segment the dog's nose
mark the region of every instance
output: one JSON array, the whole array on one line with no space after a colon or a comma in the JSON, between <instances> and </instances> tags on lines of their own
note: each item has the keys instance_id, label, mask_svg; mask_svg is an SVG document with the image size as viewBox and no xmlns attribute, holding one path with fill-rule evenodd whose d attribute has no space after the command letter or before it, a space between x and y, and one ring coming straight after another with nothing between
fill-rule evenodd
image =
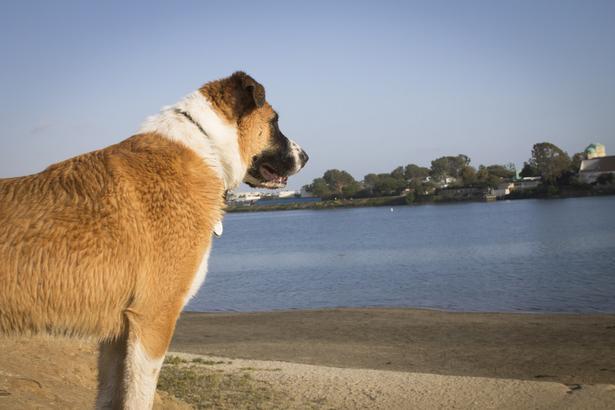
<instances>
[{"instance_id":1,"label":"dog's nose","mask_svg":"<svg viewBox=\"0 0 615 410\"><path fill-rule=\"evenodd\" d=\"M309 159L309 157L306 152L302 149L299 155L301 162L301 167L304 167L307 162Z\"/></svg>"}]
</instances>

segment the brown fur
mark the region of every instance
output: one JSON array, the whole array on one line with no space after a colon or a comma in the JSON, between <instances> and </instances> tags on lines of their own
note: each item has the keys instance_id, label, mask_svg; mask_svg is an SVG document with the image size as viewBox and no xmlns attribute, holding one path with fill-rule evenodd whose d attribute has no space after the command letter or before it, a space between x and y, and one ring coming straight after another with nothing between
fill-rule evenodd
<instances>
[{"instance_id":1,"label":"brown fur","mask_svg":"<svg viewBox=\"0 0 615 410\"><path fill-rule=\"evenodd\" d=\"M144 343L154 358L163 354L173 330L168 324L174 323L204 251L209 244L213 227L220 218L223 204L223 185L210 168L190 150L156 135L137 135L119 144L56 164L39 174L0 181L0 300L0 332L41 332L49 329L80 335L92 335L102 339L116 338L125 330L126 320L148 323L143 339L157 339L163 334L160 342ZM79 302L71 293L80 288Z\"/></svg>"},{"instance_id":2,"label":"brown fur","mask_svg":"<svg viewBox=\"0 0 615 410\"><path fill-rule=\"evenodd\" d=\"M220 115L231 123L238 125L239 145L242 159L245 164L250 164L254 156L269 148L271 140L270 131L270 124L276 114L270 104L265 101L265 93L263 87L246 74L242 72L238 72L227 78L211 82L203 86L200 90L211 102ZM262 103L259 108L258 103L262 98ZM250 92L246 93L246 87Z\"/></svg>"}]
</instances>

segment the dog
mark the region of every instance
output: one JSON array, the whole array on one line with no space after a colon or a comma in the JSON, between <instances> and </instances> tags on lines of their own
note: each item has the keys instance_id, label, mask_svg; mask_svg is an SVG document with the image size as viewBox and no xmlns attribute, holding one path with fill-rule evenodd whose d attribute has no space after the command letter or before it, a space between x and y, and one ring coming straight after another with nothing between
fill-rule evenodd
<instances>
[{"instance_id":1,"label":"dog","mask_svg":"<svg viewBox=\"0 0 615 410\"><path fill-rule=\"evenodd\" d=\"M204 282L212 241L212 234L223 218L226 193L243 182L251 186L272 189L285 187L288 178L305 166L309 156L279 130L277 113L266 100L264 87L244 72L237 72L228 77L207 83L175 104L146 119L137 134L117 144L52 165L39 174L0 180L0 332L7 335L46 333L95 338L99 343L97 408L145 409L152 407L159 372L181 310Z\"/></svg>"}]
</instances>

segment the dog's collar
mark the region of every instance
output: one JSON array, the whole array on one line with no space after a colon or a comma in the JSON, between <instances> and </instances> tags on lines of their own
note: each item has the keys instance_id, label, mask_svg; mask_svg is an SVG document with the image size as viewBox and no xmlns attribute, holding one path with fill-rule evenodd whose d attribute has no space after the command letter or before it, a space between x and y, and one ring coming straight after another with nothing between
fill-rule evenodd
<instances>
[{"instance_id":1,"label":"dog's collar","mask_svg":"<svg viewBox=\"0 0 615 410\"><path fill-rule=\"evenodd\" d=\"M185 118L198 128L200 132L204 135L205 138L210 139L209 135L207 133L204 129L199 122L198 122L187 112L179 108L175 108L174 111L176 114L184 116ZM226 199L228 191L229 190L225 189L224 195L224 199L226 202ZM225 180L223 180L225 188L226 188L227 184Z\"/></svg>"},{"instance_id":2,"label":"dog's collar","mask_svg":"<svg viewBox=\"0 0 615 410\"><path fill-rule=\"evenodd\" d=\"M200 124L196 121L194 119L189 113L185 111L178 108L175 108L175 112L178 114L182 115L196 126L201 132L205 137L209 139L209 136Z\"/></svg>"},{"instance_id":3,"label":"dog's collar","mask_svg":"<svg viewBox=\"0 0 615 410\"><path fill-rule=\"evenodd\" d=\"M177 114L182 115L197 127L205 137L209 139L209 136L200 124L196 121L193 118L189 113L178 108L176 108L175 111ZM221 237L223 233L223 227L222 220L220 220L215 224L213 232L216 237ZM226 204L228 194L228 189L224 190L223 199Z\"/></svg>"}]
</instances>

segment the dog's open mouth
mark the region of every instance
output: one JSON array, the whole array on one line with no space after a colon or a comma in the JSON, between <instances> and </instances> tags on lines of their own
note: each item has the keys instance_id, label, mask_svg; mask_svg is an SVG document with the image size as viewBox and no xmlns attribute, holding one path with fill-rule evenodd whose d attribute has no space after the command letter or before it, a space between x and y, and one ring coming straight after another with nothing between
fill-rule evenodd
<instances>
[{"instance_id":1,"label":"dog's open mouth","mask_svg":"<svg viewBox=\"0 0 615 410\"><path fill-rule=\"evenodd\" d=\"M288 177L278 175L276 171L273 167L268 164L264 164L259 167L259 171L265 180L265 183L268 183L283 186L287 184Z\"/></svg>"},{"instance_id":2,"label":"dog's open mouth","mask_svg":"<svg viewBox=\"0 0 615 410\"><path fill-rule=\"evenodd\" d=\"M257 168L249 172L244 182L254 188L258 188L277 189L285 187L287 185L288 177L280 175L275 169L274 167L267 163L263 163Z\"/></svg>"}]
</instances>

